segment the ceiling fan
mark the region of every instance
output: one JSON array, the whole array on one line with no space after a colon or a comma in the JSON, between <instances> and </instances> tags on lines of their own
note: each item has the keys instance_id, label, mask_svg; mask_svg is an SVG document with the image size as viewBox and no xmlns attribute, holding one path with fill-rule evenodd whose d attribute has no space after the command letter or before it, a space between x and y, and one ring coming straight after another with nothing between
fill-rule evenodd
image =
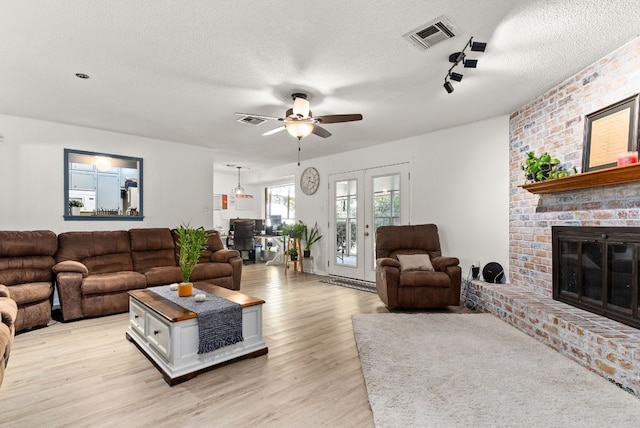
<instances>
[{"instance_id":1,"label":"ceiling fan","mask_svg":"<svg viewBox=\"0 0 640 428\"><path fill-rule=\"evenodd\" d=\"M238 115L248 116L268 120L277 120L285 123L284 125L266 132L262 135L271 135L286 129L290 134L299 140L311 134L312 133L323 138L330 137L332 134L318 124L328 124L355 121L362 120L363 116L360 114L348 114L328 115L313 117L309 107L309 102L305 93L293 93L291 96L293 100L293 107L287 110L284 118L264 115L243 113L234 113Z\"/></svg>"}]
</instances>

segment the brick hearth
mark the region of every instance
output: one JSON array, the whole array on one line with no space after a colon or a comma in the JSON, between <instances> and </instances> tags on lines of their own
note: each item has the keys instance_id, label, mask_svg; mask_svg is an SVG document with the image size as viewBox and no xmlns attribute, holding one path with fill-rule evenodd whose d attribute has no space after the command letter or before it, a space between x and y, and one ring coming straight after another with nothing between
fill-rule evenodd
<instances>
[{"instance_id":1,"label":"brick hearth","mask_svg":"<svg viewBox=\"0 0 640 428\"><path fill-rule=\"evenodd\" d=\"M486 312L492 313L527 334L547 345L580 364L597 373L631 393L640 397L640 330L554 300L550 297L510 284L490 284L482 281L463 280L467 306Z\"/></svg>"},{"instance_id":2,"label":"brick hearth","mask_svg":"<svg viewBox=\"0 0 640 428\"><path fill-rule=\"evenodd\" d=\"M561 161L574 165L581 171L584 142L584 117L640 92L640 38L637 38L556 86L511 114L509 150L510 156L509 283L498 285L475 281L465 281L469 289L468 296L481 310L493 313L528 334L536 338L636 395L640 397L640 330L553 300L552 295L552 226L640 226L640 182L549 194L533 194L523 189L524 174L520 167L529 151L540 153L546 151Z\"/></svg>"}]
</instances>

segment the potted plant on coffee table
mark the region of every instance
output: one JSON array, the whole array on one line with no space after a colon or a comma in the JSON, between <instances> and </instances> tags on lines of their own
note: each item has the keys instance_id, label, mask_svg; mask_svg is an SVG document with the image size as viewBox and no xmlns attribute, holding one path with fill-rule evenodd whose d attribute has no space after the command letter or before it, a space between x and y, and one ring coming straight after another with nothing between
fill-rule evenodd
<instances>
[{"instance_id":1,"label":"potted plant on coffee table","mask_svg":"<svg viewBox=\"0 0 640 428\"><path fill-rule=\"evenodd\" d=\"M183 282L178 285L178 295L181 297L187 297L191 295L193 291L193 285L190 281L191 275L197 263L202 251L207 250L207 244L208 234L204 227L192 228L188 225L181 224L175 231L178 238L177 243L179 250L178 254L179 264L181 270Z\"/></svg>"}]
</instances>

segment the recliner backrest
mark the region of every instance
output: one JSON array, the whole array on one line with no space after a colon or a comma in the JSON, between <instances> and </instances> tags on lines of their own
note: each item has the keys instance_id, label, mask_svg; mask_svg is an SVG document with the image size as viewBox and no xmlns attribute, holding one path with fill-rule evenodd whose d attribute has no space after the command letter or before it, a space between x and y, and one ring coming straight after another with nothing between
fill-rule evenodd
<instances>
[{"instance_id":1,"label":"recliner backrest","mask_svg":"<svg viewBox=\"0 0 640 428\"><path fill-rule=\"evenodd\" d=\"M130 249L130 239L127 231L93 231L91 232L65 232L58 235L58 250L55 256L56 262L71 260L79 261L87 267L90 274L108 273L122 271L133 271L133 264Z\"/></svg>"},{"instance_id":2,"label":"recliner backrest","mask_svg":"<svg viewBox=\"0 0 640 428\"><path fill-rule=\"evenodd\" d=\"M175 244L172 232L169 228L135 228L129 230L129 234L131 246L131 251L134 269L135 271L142 272L154 267L177 266L177 254L178 248Z\"/></svg>"},{"instance_id":3,"label":"recliner backrest","mask_svg":"<svg viewBox=\"0 0 640 428\"><path fill-rule=\"evenodd\" d=\"M51 269L55 262L53 257L56 252L58 241L54 232L47 230L38 230L34 231L0 231L0 284L13 285L35 282L52 282L52 273Z\"/></svg>"},{"instance_id":4,"label":"recliner backrest","mask_svg":"<svg viewBox=\"0 0 640 428\"><path fill-rule=\"evenodd\" d=\"M397 258L397 254L428 254L432 258L441 256L441 250L437 226L434 224L425 224L421 225L381 226L376 230L376 258L382 258L386 257Z\"/></svg>"}]
</instances>

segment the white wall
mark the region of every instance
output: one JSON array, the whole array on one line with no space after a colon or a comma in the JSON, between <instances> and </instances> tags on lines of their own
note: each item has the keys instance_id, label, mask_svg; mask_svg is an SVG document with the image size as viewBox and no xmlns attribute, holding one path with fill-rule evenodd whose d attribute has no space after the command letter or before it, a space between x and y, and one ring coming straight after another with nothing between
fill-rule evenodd
<instances>
[{"instance_id":1,"label":"white wall","mask_svg":"<svg viewBox=\"0 0 640 428\"><path fill-rule=\"evenodd\" d=\"M211 149L75 126L4 115L0 115L0 135L4 136L0 144L0 228L7 230L49 229L57 233L73 230L117 230L138 227L174 227L184 222L196 226L212 227L213 163L213 153ZM65 221L63 217L64 211L64 177L63 148L67 148L138 157L143 158L144 221Z\"/></svg>"},{"instance_id":2,"label":"white wall","mask_svg":"<svg viewBox=\"0 0 640 428\"><path fill-rule=\"evenodd\" d=\"M509 132L508 115L495 118L369 148L303 162L296 170L296 216L307 224L314 224L317 220L322 234L327 232L328 214L329 207L327 181L330 174L404 162L411 162L411 224L433 223L438 225L443 254L460 258L464 277L468 275L471 265L479 260L482 266L491 261L499 262L504 268L508 278L509 153ZM321 174L321 185L315 195L307 196L299 190L298 175L308 166L315 166ZM314 251L317 272L326 272L328 250L326 246L329 241L325 237Z\"/></svg>"},{"instance_id":3,"label":"white wall","mask_svg":"<svg viewBox=\"0 0 640 428\"><path fill-rule=\"evenodd\" d=\"M237 218L262 219L265 217L264 198L264 186L259 184L252 184L254 174L247 172L241 171L240 182L245 191L244 194L253 196L252 209L238 209L235 196L232 190L238 185L238 178L237 169L232 170L229 167L225 168L214 168L214 194L226 194L228 203L226 209L215 210L213 214L214 228L221 229L223 233L227 233L229 226L229 220Z\"/></svg>"},{"instance_id":4,"label":"white wall","mask_svg":"<svg viewBox=\"0 0 640 428\"><path fill-rule=\"evenodd\" d=\"M237 174L219 172L213 177L213 153L211 149L43 121L0 115L0 192L0 228L17 230L50 229L57 233L69 230L108 230L138 227L173 227L183 222L213 228L216 215L212 210L214 193L230 193L237 183ZM255 209L251 211L228 211L226 219L216 218L216 222L235 217L263 218L263 188L268 185L296 181L297 217L310 225L318 222L321 233L326 234L329 208L327 181L329 174L411 161L411 223L435 223L439 227L443 254L460 257L465 277L472 263L497 261L507 269L509 196L508 117L503 116L487 120L356 151L305 161L300 166L289 164L258 173L241 174L243 187L255 197ZM63 150L68 148L140 157L144 160L144 221L63 221ZM299 190L298 175L308 166L315 166L320 171L322 183L315 195L307 196ZM315 270L320 273L326 272L327 242L326 236L314 248Z\"/></svg>"}]
</instances>

